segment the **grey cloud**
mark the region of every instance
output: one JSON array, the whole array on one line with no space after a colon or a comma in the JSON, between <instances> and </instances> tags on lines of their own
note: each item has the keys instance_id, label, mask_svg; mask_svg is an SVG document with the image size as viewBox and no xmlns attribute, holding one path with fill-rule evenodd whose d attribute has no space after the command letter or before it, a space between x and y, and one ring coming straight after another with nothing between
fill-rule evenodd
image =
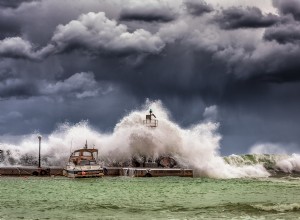
<instances>
[{"instance_id":1,"label":"grey cloud","mask_svg":"<svg viewBox=\"0 0 300 220\"><path fill-rule=\"evenodd\" d=\"M218 23L221 28L226 29L248 28L253 28L268 27L273 25L280 21L278 16L275 15L270 13L264 16L262 12L259 8L255 7L248 7L244 8L240 7L232 7L227 9L223 9L220 13L215 16L214 21Z\"/></svg>"},{"instance_id":2,"label":"grey cloud","mask_svg":"<svg viewBox=\"0 0 300 220\"><path fill-rule=\"evenodd\" d=\"M299 44L300 42L300 25L297 23L291 23L293 24L288 24L271 27L266 30L264 34L264 39L269 41L274 40L281 44L292 43Z\"/></svg>"},{"instance_id":3,"label":"grey cloud","mask_svg":"<svg viewBox=\"0 0 300 220\"><path fill-rule=\"evenodd\" d=\"M170 5L165 2L159 1L150 1L148 2L130 2L133 4L129 4L126 6L124 6L120 14L120 20L129 21L135 21L154 22L169 22L175 20L178 16L174 9L170 7Z\"/></svg>"},{"instance_id":4,"label":"grey cloud","mask_svg":"<svg viewBox=\"0 0 300 220\"><path fill-rule=\"evenodd\" d=\"M279 9L280 13L282 13L284 15L291 14L296 20L300 20L300 2L297 0L273 0L273 5L277 8Z\"/></svg>"},{"instance_id":5,"label":"grey cloud","mask_svg":"<svg viewBox=\"0 0 300 220\"><path fill-rule=\"evenodd\" d=\"M185 5L187 9L188 13L196 16L200 16L206 13L210 13L210 12L214 11L214 9L212 5L208 4L203 0L186 0L185 3Z\"/></svg>"},{"instance_id":6,"label":"grey cloud","mask_svg":"<svg viewBox=\"0 0 300 220\"><path fill-rule=\"evenodd\" d=\"M0 11L0 40L5 38L8 37L13 37L19 35L21 31L21 26L18 22L16 18L14 18L11 14L4 10L1 11L1 8Z\"/></svg>"},{"instance_id":7,"label":"grey cloud","mask_svg":"<svg viewBox=\"0 0 300 220\"><path fill-rule=\"evenodd\" d=\"M9 77L0 83L0 98L9 98L13 97L20 98L27 98L37 96L42 96L56 99L57 97L60 99L70 98L81 99L106 95L114 90L111 84L103 81L103 82L96 81L93 73L89 72L83 72L79 73L76 73L65 79L55 81L51 80L39 79L27 81L17 78L13 77Z\"/></svg>"},{"instance_id":8,"label":"grey cloud","mask_svg":"<svg viewBox=\"0 0 300 220\"><path fill-rule=\"evenodd\" d=\"M38 0L0 0L0 7L9 8L16 8L18 7L23 3L35 1L40 1Z\"/></svg>"},{"instance_id":9,"label":"grey cloud","mask_svg":"<svg viewBox=\"0 0 300 220\"><path fill-rule=\"evenodd\" d=\"M33 60L41 60L53 54L62 53L74 50L82 50L92 54L116 54L147 53L157 54L164 48L165 44L158 35L154 35L143 29L138 29L133 32L129 32L126 25L119 24L114 20L108 19L103 12L96 13L90 12L90 13L81 15L77 20L73 20L68 23L69 24L57 26L50 44L40 49L35 49L31 43L19 37L6 38L0 41L0 56L4 57L19 58L25 58Z\"/></svg>"},{"instance_id":10,"label":"grey cloud","mask_svg":"<svg viewBox=\"0 0 300 220\"><path fill-rule=\"evenodd\" d=\"M37 88L34 83L29 81L25 81L21 79L11 78L9 78L0 82L0 98L9 98L14 97L23 98L27 98L33 96L37 93Z\"/></svg>"},{"instance_id":11,"label":"grey cloud","mask_svg":"<svg viewBox=\"0 0 300 220\"><path fill-rule=\"evenodd\" d=\"M169 22L157 19L152 22L145 22L142 17L137 20L118 20L124 8L135 8L136 1L127 1L125 7L123 1L65 0L45 0L37 2L25 3L16 8L9 8L10 13L6 14L7 18L19 17L11 31L3 26L7 33L16 33L15 43L9 38L1 40L0 78L1 114L0 133L22 134L38 130L42 132L51 132L57 124L66 121L77 122L83 119L89 119L92 125L99 129L110 131L122 116L143 104L146 98L161 100L170 111L173 120L183 126L189 126L213 115L210 106L216 106L221 126L220 131L223 136L222 153L240 153L247 152L246 148L258 141L291 142L300 143L299 132L298 96L299 92L299 61L300 52L298 40L286 35L283 41L278 36L280 31L288 35L290 29L296 32L298 24L290 13L280 13L279 16L265 14L259 10L251 8L237 8L237 18L231 15L226 18L222 12L233 8L212 11L205 16L191 16L184 1L164 0L162 5L169 4L177 18ZM224 21L210 22L216 15L221 16ZM138 1L145 9L149 1ZM6 117L15 120L13 124L7 122ZM220 26L225 21L229 22L227 27ZM20 112L10 116L9 112ZM161 6L160 13L166 9ZM13 36L9 34L3 36Z\"/></svg>"},{"instance_id":12,"label":"grey cloud","mask_svg":"<svg viewBox=\"0 0 300 220\"><path fill-rule=\"evenodd\" d=\"M95 13L91 12L87 14L81 15L78 20L74 20L65 25L59 25L56 30L52 39L52 41L55 45L57 52L61 52L72 49L81 48L89 50L98 53L112 52L123 53L137 52L140 53L159 53L165 45L163 41L157 36L153 35L149 32L142 29L138 29L131 33L127 31L127 26L122 24L117 24L116 21L108 19L103 12Z\"/></svg>"},{"instance_id":13,"label":"grey cloud","mask_svg":"<svg viewBox=\"0 0 300 220\"><path fill-rule=\"evenodd\" d=\"M22 118L22 114L20 112L16 111L11 111L13 112L10 112L5 115L1 115L0 118L0 125L2 122L2 124L6 123L10 123L14 120L18 120Z\"/></svg>"},{"instance_id":14,"label":"grey cloud","mask_svg":"<svg viewBox=\"0 0 300 220\"><path fill-rule=\"evenodd\" d=\"M95 80L94 75L94 74L90 72L86 73L84 72L80 72L82 73L77 73L62 81L58 81L54 83L51 83L47 82L41 83L40 89L40 93L47 96L47 95L51 96L55 95L64 96L73 96L80 99L85 98L91 97L95 97L102 94L107 94L107 93L112 91L114 89L109 85L107 85L103 83L101 84Z\"/></svg>"},{"instance_id":15,"label":"grey cloud","mask_svg":"<svg viewBox=\"0 0 300 220\"><path fill-rule=\"evenodd\" d=\"M300 68L299 62L297 61L300 54L300 49L299 45L295 45L289 44L281 45L276 42L268 42L264 43L260 43L257 47L252 50L247 51L242 49L241 50L230 48L223 51L220 51L215 54L217 56L225 62L226 62L229 69L229 72L235 74L238 78L252 80L256 81L275 82L280 83L284 82L299 81L300 77L298 69Z\"/></svg>"},{"instance_id":16,"label":"grey cloud","mask_svg":"<svg viewBox=\"0 0 300 220\"><path fill-rule=\"evenodd\" d=\"M7 26L15 27L17 30L15 35L3 35L4 37L8 36L12 37L17 36L23 37L24 35L29 40L35 44L44 45L50 41L54 31L59 24L66 24L72 20L77 19L81 14L85 14L89 12L93 12L97 13L100 11L105 11L106 15L111 19L113 18L117 19L119 14L120 8L122 4L120 0L105 1L85 0L63 0L65 1L57 0L42 0L38 1L25 1L16 8L0 8L0 23L5 20Z\"/></svg>"},{"instance_id":17,"label":"grey cloud","mask_svg":"<svg viewBox=\"0 0 300 220\"><path fill-rule=\"evenodd\" d=\"M284 142L289 143L294 142L299 143L299 138L296 134L298 127L297 123L292 122L299 119L297 112L299 108L299 103L293 101L299 92L299 82L276 84L278 83L269 83L254 81L249 81L247 82L240 83L231 86L224 94L223 92L224 98L223 103L219 105L221 124L221 128L220 132L225 136L221 144L225 147L221 151L225 152L227 151L227 147L231 149L232 153L243 153L245 148L245 147L253 145L258 142L266 142L271 141L276 143L279 142ZM237 94L237 85L239 88L239 94Z\"/></svg>"},{"instance_id":18,"label":"grey cloud","mask_svg":"<svg viewBox=\"0 0 300 220\"><path fill-rule=\"evenodd\" d=\"M57 124L66 122L77 123L83 120L89 120L90 124L96 127L97 130L101 130L107 132L111 131L120 118L126 113L126 109L130 110L136 106L137 106L137 102L135 98L127 94L126 91L118 91L116 90L104 96L78 99L74 103L74 99L53 99L42 96L32 97L25 99L7 99L1 101L1 115L5 116L3 123L0 123L0 133L3 134L19 135L26 134L30 134L37 131L41 133L51 133L57 126ZM18 109L18 111L22 116L22 118L17 118L7 122L6 117L13 109Z\"/></svg>"},{"instance_id":19,"label":"grey cloud","mask_svg":"<svg viewBox=\"0 0 300 220\"><path fill-rule=\"evenodd\" d=\"M12 78L18 76L18 75L12 66L12 62L11 61L13 60L3 59L1 60L0 61L0 81L3 81L9 78Z\"/></svg>"},{"instance_id":20,"label":"grey cloud","mask_svg":"<svg viewBox=\"0 0 300 220\"><path fill-rule=\"evenodd\" d=\"M33 59L33 60L38 58L38 57L33 50L33 48L32 44L28 41L24 40L19 37L13 37L11 38L6 38L0 41L0 58L1 56L3 57L20 58Z\"/></svg>"}]
</instances>

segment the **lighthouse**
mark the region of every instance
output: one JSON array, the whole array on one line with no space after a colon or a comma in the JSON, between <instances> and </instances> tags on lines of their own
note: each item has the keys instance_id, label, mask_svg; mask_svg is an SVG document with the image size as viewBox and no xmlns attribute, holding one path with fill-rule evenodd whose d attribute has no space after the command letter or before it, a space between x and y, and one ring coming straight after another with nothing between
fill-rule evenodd
<instances>
[{"instance_id":1,"label":"lighthouse","mask_svg":"<svg viewBox=\"0 0 300 220\"><path fill-rule=\"evenodd\" d=\"M146 120L143 120L143 123L145 126L154 128L158 126L158 119L157 121L155 114L154 116L153 112L151 108L149 111L149 114L146 115Z\"/></svg>"}]
</instances>

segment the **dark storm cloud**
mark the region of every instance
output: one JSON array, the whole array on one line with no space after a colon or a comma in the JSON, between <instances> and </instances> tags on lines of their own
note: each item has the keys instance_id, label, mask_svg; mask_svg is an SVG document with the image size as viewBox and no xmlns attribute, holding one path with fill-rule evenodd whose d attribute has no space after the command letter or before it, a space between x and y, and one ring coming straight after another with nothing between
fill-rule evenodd
<instances>
[{"instance_id":1,"label":"dark storm cloud","mask_svg":"<svg viewBox=\"0 0 300 220\"><path fill-rule=\"evenodd\" d=\"M240 7L230 7L232 8L225 9L221 11L221 13L216 15L214 19L214 21L218 23L221 28L226 29L248 28L257 28L268 27L273 25L279 22L279 17L273 14L272 14L263 15L262 11L258 8L256 7L248 7L244 8Z\"/></svg>"},{"instance_id":2,"label":"dark storm cloud","mask_svg":"<svg viewBox=\"0 0 300 220\"><path fill-rule=\"evenodd\" d=\"M32 96L36 94L37 93L37 89L34 83L33 83L29 81L24 81L20 79L10 78L0 82L0 97L1 99L6 98L16 97L21 98L27 98Z\"/></svg>"},{"instance_id":3,"label":"dark storm cloud","mask_svg":"<svg viewBox=\"0 0 300 220\"><path fill-rule=\"evenodd\" d=\"M101 12L97 13L90 12L90 13L81 15L77 20L73 20L65 25L58 25L51 39L51 43L41 49L35 49L31 43L19 37L7 38L0 41L0 56L4 57L21 58L25 58L35 60L41 60L53 54L68 52L75 50L82 50L87 51L92 54L105 54L109 53L118 54L145 53L159 53L166 44L157 36L143 29L139 29L132 32L129 32L126 25L118 24L115 20L111 20L106 17L105 13Z\"/></svg>"},{"instance_id":4,"label":"dark storm cloud","mask_svg":"<svg viewBox=\"0 0 300 220\"><path fill-rule=\"evenodd\" d=\"M21 4L25 2L25 3L27 2L38 1L40 0L0 0L0 7L11 8L16 8L20 6Z\"/></svg>"},{"instance_id":5,"label":"dark storm cloud","mask_svg":"<svg viewBox=\"0 0 300 220\"><path fill-rule=\"evenodd\" d=\"M300 54L300 50L299 45L285 44L287 45L279 45L274 42L270 42L259 46L253 50L247 51L230 50L219 52L218 53L219 58L225 62L227 61L227 69L230 73L235 74L238 78L251 80L253 81L276 82L288 82L297 80L300 80L300 76L298 70L300 67L299 62L297 61Z\"/></svg>"},{"instance_id":6,"label":"dark storm cloud","mask_svg":"<svg viewBox=\"0 0 300 220\"><path fill-rule=\"evenodd\" d=\"M221 8L211 0L208 4L203 1L159 0L143 1L121 0L104 1L84 0L44 0L35 2L25 2L17 7L6 8L1 11L7 22L0 22L0 27L5 33L0 40L0 92L1 102L0 133L22 134L38 130L47 133L51 132L57 124L66 121L77 122L83 119L89 119L92 125L107 131L111 130L121 117L144 103L146 98L161 100L170 111L173 120L184 126L189 126L203 120L206 107L217 106L225 148L223 153L246 152L248 147L259 141L300 142L297 132L300 128L296 121L300 118L296 110L300 108L297 95L299 91L299 62L300 52L298 27L295 12L286 12L282 9L279 15L267 14L265 10L254 7L239 7ZM276 2L278 8L285 4ZM14 125L8 123L10 118Z\"/></svg>"},{"instance_id":7,"label":"dark storm cloud","mask_svg":"<svg viewBox=\"0 0 300 220\"><path fill-rule=\"evenodd\" d=\"M5 38L8 37L13 37L19 35L21 32L21 25L18 21L18 18L13 15L12 10L5 8L1 8L0 6L0 40Z\"/></svg>"},{"instance_id":8,"label":"dark storm cloud","mask_svg":"<svg viewBox=\"0 0 300 220\"><path fill-rule=\"evenodd\" d=\"M118 24L115 20L111 20L106 17L105 13L102 12L96 13L91 12L80 16L78 20L74 20L65 25L59 25L56 29L51 41L55 44L55 50L60 52L78 47L85 48L91 51L98 52L98 53L105 52L129 53L134 52L157 53L164 47L164 42L158 37L145 30L141 29L136 30L132 33L128 32L126 25Z\"/></svg>"},{"instance_id":9,"label":"dark storm cloud","mask_svg":"<svg viewBox=\"0 0 300 220\"><path fill-rule=\"evenodd\" d=\"M106 17L105 13L101 12L97 13L90 12L90 13L81 15L77 20L73 20L65 25L58 25L53 35L49 44L44 47L36 50L31 43L19 37L10 38L6 38L0 41L0 56L16 58L25 58L35 60L41 60L53 54L68 52L75 50L83 50L93 54L108 54L106 53L119 54L144 53L159 53L166 44L157 36L143 29L139 29L132 32L129 32L126 25L118 24L115 20L111 20Z\"/></svg>"},{"instance_id":10,"label":"dark storm cloud","mask_svg":"<svg viewBox=\"0 0 300 220\"><path fill-rule=\"evenodd\" d=\"M8 37L13 37L20 34L20 26L16 21L12 20L9 18L2 15L0 15L0 31L1 29L0 36L0 40L5 38Z\"/></svg>"},{"instance_id":11,"label":"dark storm cloud","mask_svg":"<svg viewBox=\"0 0 300 220\"><path fill-rule=\"evenodd\" d=\"M25 134L30 134L36 131L47 134L53 132L59 123L69 122L72 123L76 123L83 120L89 120L90 124L96 126L97 130L108 132L112 130L114 126L123 115L126 114L126 110L131 111L134 107L139 106L135 98L121 91L115 91L99 98L100 97L93 97L82 99L79 101L75 101L72 99L59 100L61 99L50 99L42 96L25 99L6 99L1 101L0 132L2 134L20 135ZM15 112L19 112L19 116L16 114L11 115L12 109L15 109ZM15 116L13 121L13 116Z\"/></svg>"},{"instance_id":12,"label":"dark storm cloud","mask_svg":"<svg viewBox=\"0 0 300 220\"><path fill-rule=\"evenodd\" d=\"M298 44L299 46L300 40L300 24L298 23L291 23L293 24L289 24L281 25L269 28L265 31L264 35L264 39L269 41L274 40L281 44L292 43Z\"/></svg>"},{"instance_id":13,"label":"dark storm cloud","mask_svg":"<svg viewBox=\"0 0 300 220\"><path fill-rule=\"evenodd\" d=\"M74 97L78 99L82 99L86 98L95 97L112 92L114 88L110 84L102 82L97 82L94 77L94 74L90 72L86 73L82 71L81 73L77 73L73 75L66 79L53 83L45 81L39 82L39 94L45 96L57 96Z\"/></svg>"},{"instance_id":14,"label":"dark storm cloud","mask_svg":"<svg viewBox=\"0 0 300 220\"><path fill-rule=\"evenodd\" d=\"M82 72L80 73L76 73L65 79L53 82L49 80L38 79L34 80L29 80L19 79L9 76L5 79L0 82L0 98L4 99L9 97L20 98L26 98L38 96L43 96L51 98L58 98L64 99L68 98L81 99L100 96L104 94L107 94L113 91L113 87L109 83L103 82L97 82L94 77L94 74L90 72Z\"/></svg>"},{"instance_id":15,"label":"dark storm cloud","mask_svg":"<svg viewBox=\"0 0 300 220\"><path fill-rule=\"evenodd\" d=\"M282 15L287 15L291 14L296 20L300 20L300 2L297 0L273 0L273 5L279 9L280 13L284 14Z\"/></svg>"},{"instance_id":16,"label":"dark storm cloud","mask_svg":"<svg viewBox=\"0 0 300 220\"><path fill-rule=\"evenodd\" d=\"M10 38L5 38L4 40L0 41L0 57L20 58L29 59L35 59L39 56L34 53L33 51L32 44L29 42L22 39L18 37L14 37Z\"/></svg>"},{"instance_id":17,"label":"dark storm cloud","mask_svg":"<svg viewBox=\"0 0 300 220\"><path fill-rule=\"evenodd\" d=\"M149 3L133 5L131 7L130 5L126 7L126 5L122 10L120 16L120 20L127 21L135 21L154 22L169 22L175 20L177 17L176 11L175 13L172 8L165 4L159 4L159 2L154 3L150 2Z\"/></svg>"},{"instance_id":18,"label":"dark storm cloud","mask_svg":"<svg viewBox=\"0 0 300 220\"><path fill-rule=\"evenodd\" d=\"M86 14L89 12L93 12L97 13L105 10L107 17L111 19L113 18L117 19L119 15L119 11L121 10L121 5L118 0L110 1L80 0L72 1L74 0L66 0L62 1L58 0L42 0L40 1L25 1L16 8L0 8L0 23L6 21L5 25L9 27L15 27L16 31L11 34L3 35L3 31L0 31L0 35L4 37L22 37L26 36L26 39L37 45L42 46L46 44L50 41L54 31L59 24L66 24L72 20L76 20L81 14Z\"/></svg>"},{"instance_id":19,"label":"dark storm cloud","mask_svg":"<svg viewBox=\"0 0 300 220\"><path fill-rule=\"evenodd\" d=\"M185 4L188 12L189 13L195 16L200 16L206 13L210 13L210 12L214 11L214 9L212 5L206 3L205 1L201 0L188 0L184 2L186 3Z\"/></svg>"}]
</instances>

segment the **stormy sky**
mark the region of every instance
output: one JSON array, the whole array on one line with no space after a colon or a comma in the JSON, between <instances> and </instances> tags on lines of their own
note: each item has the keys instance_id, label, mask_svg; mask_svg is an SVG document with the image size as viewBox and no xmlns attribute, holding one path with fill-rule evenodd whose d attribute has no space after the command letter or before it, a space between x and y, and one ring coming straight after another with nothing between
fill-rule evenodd
<instances>
[{"instance_id":1,"label":"stormy sky","mask_svg":"<svg viewBox=\"0 0 300 220\"><path fill-rule=\"evenodd\" d=\"M58 123L67 122L75 123L87 119L92 126L101 131L109 132L122 117L145 103L146 99L161 100L169 111L173 120L186 128L205 119L208 109L213 109L217 114L216 119L220 124L219 131L223 137L221 144L222 155L247 153L252 146L259 143L269 143L282 146L288 152L296 152L300 151L300 10L300 0L226 0L146 0L5 0L0 0L0 138L18 136L38 131L44 134L50 133L56 128Z\"/></svg>"}]
</instances>

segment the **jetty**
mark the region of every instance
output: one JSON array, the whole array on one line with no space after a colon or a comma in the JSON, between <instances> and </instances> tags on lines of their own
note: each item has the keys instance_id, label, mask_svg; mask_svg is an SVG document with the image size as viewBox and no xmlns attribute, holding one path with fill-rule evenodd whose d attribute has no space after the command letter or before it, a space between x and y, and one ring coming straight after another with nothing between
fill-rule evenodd
<instances>
[{"instance_id":1,"label":"jetty","mask_svg":"<svg viewBox=\"0 0 300 220\"><path fill-rule=\"evenodd\" d=\"M118 176L139 177L157 177L170 176L189 177L193 177L193 169L169 168L151 168L129 167L104 167L104 177L107 176L114 177ZM44 167L40 168L34 167L19 166L17 167L0 167L0 176L39 176L43 177L48 176L63 176L63 172L64 168L62 167Z\"/></svg>"}]
</instances>

